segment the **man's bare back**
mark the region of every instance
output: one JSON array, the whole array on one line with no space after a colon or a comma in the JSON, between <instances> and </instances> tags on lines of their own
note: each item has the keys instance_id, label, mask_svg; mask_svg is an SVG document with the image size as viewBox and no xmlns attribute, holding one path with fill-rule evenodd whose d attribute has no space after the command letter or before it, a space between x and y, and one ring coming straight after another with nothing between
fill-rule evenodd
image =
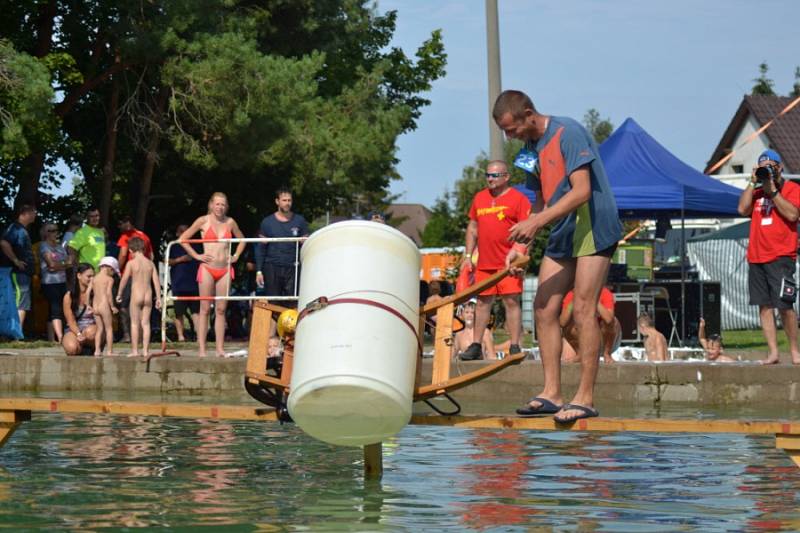
<instances>
[{"instance_id":1,"label":"man's bare back","mask_svg":"<svg viewBox=\"0 0 800 533\"><path fill-rule=\"evenodd\" d=\"M668 354L668 345L665 336L654 327L653 319L648 314L644 313L639 316L638 323L639 332L644 338L644 348L648 361L666 361Z\"/></svg>"},{"instance_id":2,"label":"man's bare back","mask_svg":"<svg viewBox=\"0 0 800 533\"><path fill-rule=\"evenodd\" d=\"M644 338L644 347L648 362L649 361L667 361L667 344L665 336L653 328Z\"/></svg>"}]
</instances>

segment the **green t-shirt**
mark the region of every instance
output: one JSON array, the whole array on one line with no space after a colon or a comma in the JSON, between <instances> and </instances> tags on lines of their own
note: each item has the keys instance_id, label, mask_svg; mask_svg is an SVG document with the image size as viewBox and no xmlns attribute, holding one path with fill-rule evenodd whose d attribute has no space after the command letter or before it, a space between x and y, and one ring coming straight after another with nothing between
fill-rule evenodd
<instances>
[{"instance_id":1,"label":"green t-shirt","mask_svg":"<svg viewBox=\"0 0 800 533\"><path fill-rule=\"evenodd\" d=\"M91 264L96 271L100 261L105 255L106 250L105 239L105 232L103 228L97 228L87 225L85 225L77 231L67 245L78 252L78 256L79 262L83 262Z\"/></svg>"}]
</instances>

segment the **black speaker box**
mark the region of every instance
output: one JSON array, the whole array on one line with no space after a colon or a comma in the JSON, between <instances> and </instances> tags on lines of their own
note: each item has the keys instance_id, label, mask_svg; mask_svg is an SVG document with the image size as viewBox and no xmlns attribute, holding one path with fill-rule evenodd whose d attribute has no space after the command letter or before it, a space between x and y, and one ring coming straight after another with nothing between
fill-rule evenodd
<instances>
[{"instance_id":1,"label":"black speaker box","mask_svg":"<svg viewBox=\"0 0 800 533\"><path fill-rule=\"evenodd\" d=\"M656 283L646 283L643 287L658 286L665 287L670 295L669 303L676 320L676 327L678 335L684 338L684 344L695 345L698 341L699 321L701 317L705 319L707 335L721 332L721 282L701 281L686 281L684 286L685 304L681 306L681 284L679 280L662 280ZM669 341L671 329L670 318L663 300L655 300L655 326ZM682 333L681 313L685 311L684 333Z\"/></svg>"}]
</instances>

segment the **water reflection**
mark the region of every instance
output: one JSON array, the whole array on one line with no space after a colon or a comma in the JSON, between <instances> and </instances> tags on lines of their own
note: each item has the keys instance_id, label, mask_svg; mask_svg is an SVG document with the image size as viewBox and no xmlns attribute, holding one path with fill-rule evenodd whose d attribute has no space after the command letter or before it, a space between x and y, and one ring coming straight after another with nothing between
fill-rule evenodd
<instances>
[{"instance_id":1,"label":"water reflection","mask_svg":"<svg viewBox=\"0 0 800 533\"><path fill-rule=\"evenodd\" d=\"M491 431L410 427L384 446L385 475L381 483L364 481L361 450L338 448L314 441L291 425L118 416L42 415L23 425L0 453L0 525L9 527L87 529L119 527L183 528L209 526L230 529L375 531L380 530L478 530L521 531L533 528L593 530L800 530L800 472L768 437Z\"/></svg>"},{"instance_id":2,"label":"water reflection","mask_svg":"<svg viewBox=\"0 0 800 533\"><path fill-rule=\"evenodd\" d=\"M529 469L524 434L517 432L485 431L475 431L470 433L469 444L476 449L468 456L469 461L458 470L464 473L469 481L464 487L464 493L466 497L477 496L480 500L465 504L462 521L466 527L483 529L489 527L524 524L529 521L529 515L540 512L533 507L517 503L526 491L525 475Z\"/></svg>"}]
</instances>

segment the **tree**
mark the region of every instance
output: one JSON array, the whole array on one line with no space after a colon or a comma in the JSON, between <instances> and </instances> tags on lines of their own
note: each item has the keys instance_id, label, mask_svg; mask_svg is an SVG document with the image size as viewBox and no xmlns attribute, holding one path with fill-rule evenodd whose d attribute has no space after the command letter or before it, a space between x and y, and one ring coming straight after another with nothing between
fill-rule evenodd
<instances>
[{"instance_id":1,"label":"tree","mask_svg":"<svg viewBox=\"0 0 800 533\"><path fill-rule=\"evenodd\" d=\"M789 94L790 97L795 98L800 97L800 66L796 67L794 75L795 79L792 90Z\"/></svg>"},{"instance_id":2,"label":"tree","mask_svg":"<svg viewBox=\"0 0 800 533\"><path fill-rule=\"evenodd\" d=\"M486 186L485 172L490 160L485 152L481 152L472 165L465 167L462 172L462 177L455 182L453 193L446 191L442 197L437 198L433 208L434 216L428 224L436 218L431 235L443 237L434 244L424 244L428 246L454 247L464 245L465 231L469 220L468 215L475 194ZM532 248L532 268L537 272L550 231L546 228L536 235ZM512 161L523 145L520 141L513 140L504 143L504 161ZM524 183L527 178L524 171L512 165L509 170L511 174L510 183L514 185Z\"/></svg>"},{"instance_id":3,"label":"tree","mask_svg":"<svg viewBox=\"0 0 800 533\"><path fill-rule=\"evenodd\" d=\"M451 204L451 196L450 192L446 190L443 195L437 199L432 209L432 214L423 231L421 237L421 243L423 247L455 247L463 244L464 228L460 227L459 224L461 217L456 213Z\"/></svg>"},{"instance_id":4,"label":"tree","mask_svg":"<svg viewBox=\"0 0 800 533\"><path fill-rule=\"evenodd\" d=\"M378 14L368 1L286 0L120 0L116 2L45 0L34 2L11 1L0 22L0 32L21 50L50 68L49 82L61 99L50 102L49 115L63 141L55 146L38 146L23 158L0 162L0 176L11 178L19 187L18 200L40 200L50 164L59 158L83 175L90 198L99 203L107 224L113 212L135 212L138 224L154 234L201 214L212 191L221 190L229 195L233 213L246 231L256 227L261 217L274 209L271 192L280 184L293 187L297 204L310 219L332 205L346 209L357 192L377 205L387 196L389 180L397 177L395 139L403 132L415 128L432 82L443 75L446 57L438 30L410 58L400 49L388 47L395 29L396 13Z\"/></svg>"},{"instance_id":5,"label":"tree","mask_svg":"<svg viewBox=\"0 0 800 533\"><path fill-rule=\"evenodd\" d=\"M599 111L594 108L590 108L586 113L583 118L584 125L595 140L599 144L606 140L611 134L614 128L609 118L601 119Z\"/></svg>"},{"instance_id":6,"label":"tree","mask_svg":"<svg viewBox=\"0 0 800 533\"><path fill-rule=\"evenodd\" d=\"M769 69L768 65L765 60L759 66L759 70L760 74L759 77L752 80L755 84L752 89L751 94L754 95L760 95L775 96L774 88L774 81L766 76Z\"/></svg>"}]
</instances>

